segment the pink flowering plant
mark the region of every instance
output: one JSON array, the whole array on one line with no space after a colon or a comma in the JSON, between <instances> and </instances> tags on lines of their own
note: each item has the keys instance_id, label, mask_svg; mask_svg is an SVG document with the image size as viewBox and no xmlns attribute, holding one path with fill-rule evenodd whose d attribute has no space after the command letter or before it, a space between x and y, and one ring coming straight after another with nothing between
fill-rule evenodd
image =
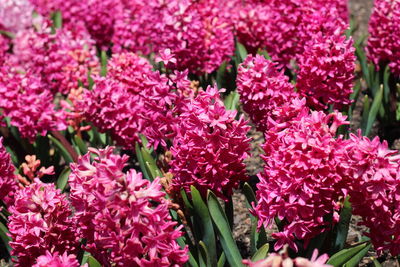
<instances>
[{"instance_id":1,"label":"pink flowering plant","mask_svg":"<svg viewBox=\"0 0 400 267\"><path fill-rule=\"evenodd\" d=\"M357 266L362 262L379 267L383 263L400 261L400 159L395 140L400 138L399 75L400 0L376 0L369 24L367 40L356 36L347 0L87 0L1 0L0 5L0 266L38 267L185 266L193 267L296 266L302 267ZM356 235L349 232L359 228Z\"/></svg>"}]
</instances>

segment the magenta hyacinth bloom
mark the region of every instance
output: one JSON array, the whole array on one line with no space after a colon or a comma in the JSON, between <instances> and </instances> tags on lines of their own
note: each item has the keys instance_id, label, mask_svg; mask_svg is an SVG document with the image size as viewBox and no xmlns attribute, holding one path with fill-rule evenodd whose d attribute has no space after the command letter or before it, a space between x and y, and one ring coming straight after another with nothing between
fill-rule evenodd
<instances>
[{"instance_id":1,"label":"magenta hyacinth bloom","mask_svg":"<svg viewBox=\"0 0 400 267\"><path fill-rule=\"evenodd\" d=\"M274 233L273 237L277 239L274 249L280 249L284 244L289 244L291 248L297 249L294 239L304 240L305 247L312 238L329 229L338 219L338 212L340 208L337 202L343 194L340 189L341 176L337 170L341 160L338 156L343 148L343 141L340 137L335 139L337 129L340 125L347 124L344 117L339 113L334 113L327 115L322 112L313 111L301 114L289 122L289 126L283 128L272 128L265 135L265 143L263 147L265 154L261 156L265 162L264 172L259 175L260 181L257 185L258 189L257 194L258 204L254 208L254 212L259 218L259 227L263 226L268 227L276 216L283 221L283 230L278 233ZM324 218L330 214L334 214L332 221Z\"/></svg>"},{"instance_id":2,"label":"magenta hyacinth bloom","mask_svg":"<svg viewBox=\"0 0 400 267\"><path fill-rule=\"evenodd\" d=\"M379 137L376 137L372 140L359 134L357 135L351 134L344 151L343 166L344 173L343 177L346 177L345 186L349 193L354 215L358 215L362 217L362 224L369 228L369 233L365 234L370 237L376 250L380 253L388 251L393 255L400 255L400 156L396 150L389 150L387 142L380 142Z\"/></svg>"},{"instance_id":3,"label":"magenta hyacinth bloom","mask_svg":"<svg viewBox=\"0 0 400 267\"><path fill-rule=\"evenodd\" d=\"M147 60L132 53L115 54L109 63L108 78L97 78L93 90L85 92L81 107L87 119L92 122L102 132L109 131L118 144L128 149L134 148L135 142L139 140L138 133L144 134L156 148L159 144L166 147L166 140L171 139L176 135L178 129L179 115L185 106L185 99L190 98L193 94L186 72L176 72L167 76L151 70L151 66Z\"/></svg>"},{"instance_id":4,"label":"magenta hyacinth bloom","mask_svg":"<svg viewBox=\"0 0 400 267\"><path fill-rule=\"evenodd\" d=\"M41 256L37 258L36 263L33 267L79 267L80 265L78 261L75 256L76 255L69 254L68 256L67 252L65 252L61 256L58 252L52 253L46 250L46 254ZM86 263L83 267L87 267Z\"/></svg>"},{"instance_id":5,"label":"magenta hyacinth bloom","mask_svg":"<svg viewBox=\"0 0 400 267\"><path fill-rule=\"evenodd\" d=\"M205 196L208 188L220 197L225 199L231 195L233 189L238 187L239 183L247 179L245 167L243 160L248 156L250 139L246 137L249 127L243 117L235 121L236 111L230 111L226 110L223 103L220 98L218 89L214 87L209 87L206 92L200 92L194 100L188 106L188 110L184 112L180 115L181 121L178 135L174 138L171 150L174 157L171 163L171 171L174 176L172 183L173 190L177 192L183 189L190 193L190 186L193 185Z\"/></svg>"},{"instance_id":6,"label":"magenta hyacinth bloom","mask_svg":"<svg viewBox=\"0 0 400 267\"><path fill-rule=\"evenodd\" d=\"M248 1L243 4L238 4L237 17L235 25L239 42L243 43L251 53L256 53L258 49L266 49L274 61L279 63L280 67L291 67L291 61L295 59L299 55L303 53L305 45L312 37L315 34L319 32L328 36L339 28L343 31L348 27L347 23L348 19L346 0L332 0L328 1L314 0L274 0L270 1Z\"/></svg>"},{"instance_id":7,"label":"magenta hyacinth bloom","mask_svg":"<svg viewBox=\"0 0 400 267\"><path fill-rule=\"evenodd\" d=\"M391 70L396 76L400 76L400 2L396 0L376 0L374 3L374 8L369 23L369 35L367 49L368 58L374 63L377 70L382 66L389 64Z\"/></svg>"},{"instance_id":8,"label":"magenta hyacinth bloom","mask_svg":"<svg viewBox=\"0 0 400 267\"><path fill-rule=\"evenodd\" d=\"M3 115L10 118L10 124L18 128L22 137L27 138L32 143L38 134L44 136L49 131L57 131L66 129L65 114L62 110L55 110L54 100L52 95L49 91L43 90L43 84L40 79L31 73L21 74L14 72L14 70L4 66L0 71L0 109L2 109Z\"/></svg>"},{"instance_id":9,"label":"magenta hyacinth bloom","mask_svg":"<svg viewBox=\"0 0 400 267\"><path fill-rule=\"evenodd\" d=\"M71 190L70 198L75 210L75 218L80 228L80 235L88 241L85 248L105 266L182 266L188 259L188 247L182 249L176 241L182 234L170 217L168 206L169 202L164 198L165 194L162 190L160 182L158 178L151 183L134 170L129 170L126 174L122 171L129 157L112 154L113 148L109 147L103 150L89 149L96 156L92 162L90 153L83 156L76 163L71 165L72 172L69 179Z\"/></svg>"},{"instance_id":10,"label":"magenta hyacinth bloom","mask_svg":"<svg viewBox=\"0 0 400 267\"><path fill-rule=\"evenodd\" d=\"M3 139L4 138L0 137L0 201L4 202L8 206L12 204L14 198L14 194L18 187L16 180L15 172L15 168L12 164L10 156L7 152L3 144Z\"/></svg>"},{"instance_id":11,"label":"magenta hyacinth bloom","mask_svg":"<svg viewBox=\"0 0 400 267\"><path fill-rule=\"evenodd\" d=\"M273 125L277 123L283 123L296 116L304 106L305 102L298 99L298 94L294 91L294 87L289 81L288 77L283 74L283 71L277 71L276 64L260 55L254 57L250 55L246 59L239 67L237 79L237 89L240 96L244 111L249 115L251 119L255 124L258 130L264 132Z\"/></svg>"},{"instance_id":12,"label":"magenta hyacinth bloom","mask_svg":"<svg viewBox=\"0 0 400 267\"><path fill-rule=\"evenodd\" d=\"M328 105L332 105L335 109L341 109L342 107L351 103L350 96L353 91L353 82L355 75L355 65L356 57L352 38L347 39L339 31L330 36L324 36L321 34L316 34L310 42L306 45L304 53L299 55L297 84L296 84L299 94L307 99L308 106L318 109L327 109Z\"/></svg>"},{"instance_id":13,"label":"magenta hyacinth bloom","mask_svg":"<svg viewBox=\"0 0 400 267\"><path fill-rule=\"evenodd\" d=\"M219 6L217 1L205 0L196 2L187 0L159 1L148 1L145 6L138 4L132 5L125 9L125 14L116 22L116 29L113 41L115 44L115 51L118 52L125 50L147 54L151 52L159 53L169 48L175 56L177 62L167 64L168 68L182 71L187 69L192 73L200 75L213 72L225 61L229 61L234 51L234 44L233 27L225 17L223 12L220 12Z\"/></svg>"},{"instance_id":14,"label":"magenta hyacinth bloom","mask_svg":"<svg viewBox=\"0 0 400 267\"><path fill-rule=\"evenodd\" d=\"M87 87L88 83L88 77L89 73L94 74L99 72L99 62L96 55L96 50L93 42L83 26L79 23L74 25L74 28L67 28L60 29L53 35L49 26L43 25L41 31L36 31L32 29L19 32L14 40L14 54L22 68L42 78L44 89L55 93L60 92L63 94L69 94L70 90L78 88L80 82Z\"/></svg>"},{"instance_id":15,"label":"magenta hyacinth bloom","mask_svg":"<svg viewBox=\"0 0 400 267\"><path fill-rule=\"evenodd\" d=\"M79 243L75 221L71 219L72 213L70 207L65 195L58 189L56 189L54 184L44 184L38 178L31 185L16 192L14 205L9 208L10 214L8 226L12 240L9 245L12 247L12 255L16 257L16 266L27 267L32 266L35 262L36 258L46 253L46 251L76 253L79 246Z\"/></svg>"}]
</instances>

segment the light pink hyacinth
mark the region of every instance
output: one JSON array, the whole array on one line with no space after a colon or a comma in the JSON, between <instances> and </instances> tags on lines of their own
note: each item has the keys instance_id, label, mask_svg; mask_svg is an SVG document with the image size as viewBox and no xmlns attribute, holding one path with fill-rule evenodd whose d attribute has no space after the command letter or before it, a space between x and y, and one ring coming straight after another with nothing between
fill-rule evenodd
<instances>
[{"instance_id":1,"label":"light pink hyacinth","mask_svg":"<svg viewBox=\"0 0 400 267\"><path fill-rule=\"evenodd\" d=\"M279 253L271 253L266 259L260 260L256 262L252 262L249 260L243 260L243 263L250 267L308 267L329 267L332 265L325 264L329 257L326 253L318 257L318 251L319 250L315 249L312 255L311 259L308 259L300 257L293 259L290 258L285 250Z\"/></svg>"},{"instance_id":2,"label":"light pink hyacinth","mask_svg":"<svg viewBox=\"0 0 400 267\"><path fill-rule=\"evenodd\" d=\"M52 253L46 250L46 254L41 256L37 258L36 263L33 267L79 267L80 265L78 261L75 256L76 255L68 254L65 251L61 256L58 252ZM87 267L87 264L85 264L84 267Z\"/></svg>"},{"instance_id":3,"label":"light pink hyacinth","mask_svg":"<svg viewBox=\"0 0 400 267\"><path fill-rule=\"evenodd\" d=\"M3 139L4 138L0 137L0 200L8 206L13 203L14 195L15 191L19 188L16 181L16 177L14 173L15 172L15 168L12 164L10 156L7 152L3 144Z\"/></svg>"},{"instance_id":4,"label":"light pink hyacinth","mask_svg":"<svg viewBox=\"0 0 400 267\"><path fill-rule=\"evenodd\" d=\"M376 0L374 3L374 8L369 23L369 39L368 37L367 52L368 57L375 65L376 69L380 70L380 67L389 64L392 73L399 77L400 73L400 0Z\"/></svg>"},{"instance_id":5,"label":"light pink hyacinth","mask_svg":"<svg viewBox=\"0 0 400 267\"><path fill-rule=\"evenodd\" d=\"M297 115L303 107L305 103L298 100L298 94L294 91L294 87L289 81L288 77L284 75L282 71L277 71L276 64L260 55L254 57L250 55L246 59L239 67L237 78L237 89L240 96L244 111L249 114L250 118L255 124L258 130L263 132L276 123L284 123Z\"/></svg>"},{"instance_id":6,"label":"light pink hyacinth","mask_svg":"<svg viewBox=\"0 0 400 267\"><path fill-rule=\"evenodd\" d=\"M13 69L3 67L0 71L0 106L4 116L10 117L10 124L18 128L22 137L27 138L33 142L38 134L44 136L49 131L58 131L66 128L64 111L55 109L54 100L52 95L49 91L43 90L43 84L40 79L31 73L21 74L15 73Z\"/></svg>"},{"instance_id":7,"label":"light pink hyacinth","mask_svg":"<svg viewBox=\"0 0 400 267\"><path fill-rule=\"evenodd\" d=\"M71 219L72 213L65 195L58 189L56 189L54 184L44 184L39 179L35 179L35 182L29 186L16 192L14 205L9 208L10 214L8 226L12 240L9 245L12 247L12 255L16 257L16 266L25 267L31 266L35 263L35 259L49 251L63 253L66 251L73 253L77 252L79 245L76 226L74 220Z\"/></svg>"},{"instance_id":8,"label":"light pink hyacinth","mask_svg":"<svg viewBox=\"0 0 400 267\"><path fill-rule=\"evenodd\" d=\"M95 157L92 162L90 152L80 158L77 163L71 165L72 172L69 179L71 190L71 201L76 210L75 218L80 227L80 235L87 240L86 249L100 261L105 266L180 266L188 260L187 247L182 249L176 241L182 234L171 219L168 208L169 202L164 198L165 194L162 190L159 178L151 183L134 170L129 170L126 174L122 171L129 157L125 156L114 155L112 146L102 150L89 149Z\"/></svg>"},{"instance_id":9,"label":"light pink hyacinth","mask_svg":"<svg viewBox=\"0 0 400 267\"><path fill-rule=\"evenodd\" d=\"M370 237L372 242L379 253L389 251L393 255L400 255L400 156L396 150L389 150L386 140L381 143L378 136L371 140L358 134L358 135L351 134L344 151L344 172L343 177L346 178L344 186L349 193L354 215L358 215L362 217L362 224L369 228L369 232L365 234Z\"/></svg>"},{"instance_id":10,"label":"light pink hyacinth","mask_svg":"<svg viewBox=\"0 0 400 267\"><path fill-rule=\"evenodd\" d=\"M248 156L250 139L246 137L249 127L243 117L235 120L236 112L226 110L223 103L220 98L218 89L214 87L210 87L204 92L200 92L196 98L188 105L188 110L184 112L180 115L181 122L178 135L174 138L171 150L174 158L171 163L171 171L174 176L172 183L173 190L177 192L184 188L188 193L190 190L190 186L194 185L204 196L209 188L220 197L225 199L231 195L233 189L238 187L239 183L247 179L245 167L243 160Z\"/></svg>"},{"instance_id":11,"label":"light pink hyacinth","mask_svg":"<svg viewBox=\"0 0 400 267\"><path fill-rule=\"evenodd\" d=\"M316 34L310 42L305 47L304 53L298 56L299 60L298 65L299 69L297 72L297 82L296 86L300 95L306 98L308 106L318 109L327 109L328 105L332 105L335 109L341 109L342 107L351 103L350 96L353 91L353 82L355 75L355 49L353 46L353 41L351 37L348 39L339 32L335 32L332 36L325 36L321 34Z\"/></svg>"},{"instance_id":12,"label":"light pink hyacinth","mask_svg":"<svg viewBox=\"0 0 400 267\"><path fill-rule=\"evenodd\" d=\"M34 8L33 7L29 0L2 0L0 3L0 29L13 33L16 33L21 30L26 29L32 26L33 19L32 17Z\"/></svg>"},{"instance_id":13,"label":"light pink hyacinth","mask_svg":"<svg viewBox=\"0 0 400 267\"><path fill-rule=\"evenodd\" d=\"M261 156L265 162L264 172L259 175L260 181L257 185L258 189L257 194L258 203L253 212L259 217L259 227L263 226L268 227L276 216L283 221L283 230L278 233L274 233L273 237L277 239L274 249L280 249L284 244L289 244L291 248L297 249L294 239L304 240L305 247L313 237L329 229L338 219L339 206L338 201L343 194L340 189L341 176L337 169L341 161L340 155L344 141L340 137L335 139L337 129L340 125L347 124L344 117L339 113L334 113L327 115L322 112L314 111L310 113L304 113L291 120L286 127L270 129L265 135L265 143L263 147L265 154ZM326 220L325 216L333 214L332 220Z\"/></svg>"},{"instance_id":14,"label":"light pink hyacinth","mask_svg":"<svg viewBox=\"0 0 400 267\"><path fill-rule=\"evenodd\" d=\"M88 73L95 74L99 72L99 64L93 42L90 38L84 27L78 23L72 28L58 29L54 35L46 24L38 31L31 29L19 32L14 42L14 54L22 68L35 74L41 77L44 87L43 89L51 91L54 93L59 92L63 94L68 94L70 90L78 88L80 82L87 87L88 83Z\"/></svg>"}]
</instances>

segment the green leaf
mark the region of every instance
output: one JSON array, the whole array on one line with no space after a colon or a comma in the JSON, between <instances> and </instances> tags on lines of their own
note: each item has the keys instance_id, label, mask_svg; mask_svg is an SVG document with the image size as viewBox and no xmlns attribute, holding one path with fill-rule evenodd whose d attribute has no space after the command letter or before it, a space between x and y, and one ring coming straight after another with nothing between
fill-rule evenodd
<instances>
[{"instance_id":1,"label":"green leaf","mask_svg":"<svg viewBox=\"0 0 400 267\"><path fill-rule=\"evenodd\" d=\"M372 81L371 83L370 76L370 70L368 67L367 59L365 54L363 50L360 46L356 44L356 54L361 66L363 76L366 82L368 87L371 87Z\"/></svg>"},{"instance_id":2,"label":"green leaf","mask_svg":"<svg viewBox=\"0 0 400 267\"><path fill-rule=\"evenodd\" d=\"M62 28L62 15L60 11L55 11L57 12L54 12L52 16L53 24L53 25L55 29L59 29Z\"/></svg>"},{"instance_id":3,"label":"green leaf","mask_svg":"<svg viewBox=\"0 0 400 267\"><path fill-rule=\"evenodd\" d=\"M212 263L213 266L215 266L217 262L215 261L217 260L215 236L212 220L207 206L203 200L199 191L193 186L191 186L191 193L193 205L195 223L197 224L200 231L201 236L200 238L205 244L208 249L208 253L207 254L209 257L208 261Z\"/></svg>"},{"instance_id":4,"label":"green leaf","mask_svg":"<svg viewBox=\"0 0 400 267\"><path fill-rule=\"evenodd\" d=\"M142 147L141 149L141 153L146 167L149 175L150 180L152 181L157 177L162 177L162 173L161 172L157 166L156 162L149 152L148 151L148 150Z\"/></svg>"},{"instance_id":5,"label":"green leaf","mask_svg":"<svg viewBox=\"0 0 400 267\"><path fill-rule=\"evenodd\" d=\"M240 95L235 91L233 91L225 98L224 103L224 104L227 110L237 110L240 97Z\"/></svg>"},{"instance_id":6,"label":"green leaf","mask_svg":"<svg viewBox=\"0 0 400 267\"><path fill-rule=\"evenodd\" d=\"M12 33L7 31L1 30L0 31L0 35L3 35L11 39L14 39L15 38L15 34Z\"/></svg>"},{"instance_id":7,"label":"green leaf","mask_svg":"<svg viewBox=\"0 0 400 267\"><path fill-rule=\"evenodd\" d=\"M256 253L257 249L263 246L267 243L267 236L264 227L260 227L260 231L257 231L258 221L256 217L251 214L250 213L251 225L251 239L250 250L252 256ZM251 186L246 182L243 186L243 192L246 198L246 205L249 210L253 208L251 203L257 204L256 196Z\"/></svg>"},{"instance_id":8,"label":"green leaf","mask_svg":"<svg viewBox=\"0 0 400 267\"><path fill-rule=\"evenodd\" d=\"M204 266L216 266L211 264L209 253L209 249L208 249L203 241L199 241L199 247L200 253L204 263ZM216 261L216 258L213 259Z\"/></svg>"},{"instance_id":9,"label":"green leaf","mask_svg":"<svg viewBox=\"0 0 400 267\"><path fill-rule=\"evenodd\" d=\"M224 252L222 252L217 264L217 267L224 267L226 262L226 257Z\"/></svg>"},{"instance_id":10,"label":"green leaf","mask_svg":"<svg viewBox=\"0 0 400 267\"><path fill-rule=\"evenodd\" d=\"M372 245L370 244L367 246L359 252L343 265L343 267L353 267L358 266L363 257L367 254L368 250L370 249Z\"/></svg>"},{"instance_id":11,"label":"green leaf","mask_svg":"<svg viewBox=\"0 0 400 267\"><path fill-rule=\"evenodd\" d=\"M48 137L56 147L61 154L67 164L68 165L73 162L73 158L72 157L65 147L62 145L60 141L59 141L51 135L49 133Z\"/></svg>"},{"instance_id":12,"label":"green leaf","mask_svg":"<svg viewBox=\"0 0 400 267\"><path fill-rule=\"evenodd\" d=\"M187 207L192 215L194 208L189 199L185 191L184 190L183 188L181 191L181 195L184 202L186 209Z\"/></svg>"},{"instance_id":13,"label":"green leaf","mask_svg":"<svg viewBox=\"0 0 400 267\"><path fill-rule=\"evenodd\" d=\"M73 138L74 142L77 146L80 153L82 155L86 154L88 151L88 149L86 145L83 140L79 136L75 135Z\"/></svg>"},{"instance_id":14,"label":"green leaf","mask_svg":"<svg viewBox=\"0 0 400 267\"><path fill-rule=\"evenodd\" d=\"M270 244L266 243L258 250L257 251L252 257L252 262L255 262L266 258L269 251L269 245Z\"/></svg>"},{"instance_id":15,"label":"green leaf","mask_svg":"<svg viewBox=\"0 0 400 267\"><path fill-rule=\"evenodd\" d=\"M368 119L370 111L370 101L368 95L365 95L363 101L363 109L362 113L361 128L363 135L366 131L367 126L368 122Z\"/></svg>"},{"instance_id":16,"label":"green leaf","mask_svg":"<svg viewBox=\"0 0 400 267\"><path fill-rule=\"evenodd\" d=\"M257 54L264 56L265 59L270 60L271 60L271 58L267 51L266 50L258 49Z\"/></svg>"},{"instance_id":17,"label":"green leaf","mask_svg":"<svg viewBox=\"0 0 400 267\"><path fill-rule=\"evenodd\" d=\"M6 226L1 222L0 223L0 238L5 246L9 254L11 253L11 248L9 244L9 243L11 240L11 238L7 235L9 232Z\"/></svg>"},{"instance_id":18,"label":"green leaf","mask_svg":"<svg viewBox=\"0 0 400 267\"><path fill-rule=\"evenodd\" d=\"M144 178L150 181L152 181L148 172L143 158L142 155L139 144L137 142L135 145L136 158L137 157L141 171L142 171Z\"/></svg>"},{"instance_id":19,"label":"green leaf","mask_svg":"<svg viewBox=\"0 0 400 267\"><path fill-rule=\"evenodd\" d=\"M101 76L105 77L107 74L107 64L108 60L107 56L106 51L102 50L100 55L101 59Z\"/></svg>"},{"instance_id":20,"label":"green leaf","mask_svg":"<svg viewBox=\"0 0 400 267\"><path fill-rule=\"evenodd\" d=\"M373 258L372 263L373 266L376 267L382 267L381 263L375 258Z\"/></svg>"},{"instance_id":21,"label":"green leaf","mask_svg":"<svg viewBox=\"0 0 400 267\"><path fill-rule=\"evenodd\" d=\"M64 169L58 178L56 183L56 187L62 191L64 191L65 188L68 182L68 179L71 171L69 167L68 167Z\"/></svg>"},{"instance_id":22,"label":"green leaf","mask_svg":"<svg viewBox=\"0 0 400 267\"><path fill-rule=\"evenodd\" d=\"M383 91L383 87L381 87L378 92L373 101L372 104L369 114L368 119L368 121L364 135L367 136L368 136L372 128L374 121L375 123L376 116L380 108L382 103Z\"/></svg>"},{"instance_id":23,"label":"green leaf","mask_svg":"<svg viewBox=\"0 0 400 267\"><path fill-rule=\"evenodd\" d=\"M89 267L102 267L102 265L91 255L89 256L88 257L88 262L87 260Z\"/></svg>"},{"instance_id":24,"label":"green leaf","mask_svg":"<svg viewBox=\"0 0 400 267\"><path fill-rule=\"evenodd\" d=\"M247 56L247 51L243 44L242 44L238 42L236 44L236 55L238 59L237 65L238 64L239 64L243 62Z\"/></svg>"},{"instance_id":25,"label":"green leaf","mask_svg":"<svg viewBox=\"0 0 400 267\"><path fill-rule=\"evenodd\" d=\"M233 238L227 218L216 196L210 191L208 191L208 198L207 196L209 210L212 218L217 228L219 235L221 245L228 261L231 267L235 267L244 266L242 263L242 258L240 254L239 250Z\"/></svg>"},{"instance_id":26,"label":"green leaf","mask_svg":"<svg viewBox=\"0 0 400 267\"><path fill-rule=\"evenodd\" d=\"M327 264L332 265L335 267L337 267L341 266L347 262L361 251L370 245L367 241L363 243L359 244L350 248L344 249L340 251L335 254L328 260Z\"/></svg>"},{"instance_id":27,"label":"green leaf","mask_svg":"<svg viewBox=\"0 0 400 267\"><path fill-rule=\"evenodd\" d=\"M220 66L218 70L217 69L216 79L217 85L219 89L223 88L224 87L223 84L225 80L226 71L227 63L225 60Z\"/></svg>"},{"instance_id":28,"label":"green leaf","mask_svg":"<svg viewBox=\"0 0 400 267\"><path fill-rule=\"evenodd\" d=\"M347 197L344 202L343 206L340 213L340 218L339 223L335 225L334 234L335 232L334 242L332 248L332 254L337 252L343 249L346 242L347 237L350 223L352 215L352 209L351 204L348 197Z\"/></svg>"}]
</instances>

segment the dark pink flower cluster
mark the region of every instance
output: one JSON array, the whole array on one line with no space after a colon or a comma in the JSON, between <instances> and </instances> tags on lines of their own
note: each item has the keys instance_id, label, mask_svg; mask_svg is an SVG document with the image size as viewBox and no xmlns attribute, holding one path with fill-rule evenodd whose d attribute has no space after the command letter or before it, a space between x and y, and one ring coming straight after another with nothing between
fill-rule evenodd
<instances>
[{"instance_id":1,"label":"dark pink flower cluster","mask_svg":"<svg viewBox=\"0 0 400 267\"><path fill-rule=\"evenodd\" d=\"M311 39L313 35L319 32L328 36L338 29L345 30L347 26L347 11L346 2L343 0L322 1L318 0L274 0L272 1L250 1L244 4L244 7L239 7L236 25L237 34L239 42L243 43L251 53L255 53L259 48L266 49L274 61L278 62L282 66L290 66L291 60L293 60L304 51L305 44Z\"/></svg>"},{"instance_id":2,"label":"dark pink flower cluster","mask_svg":"<svg viewBox=\"0 0 400 267\"><path fill-rule=\"evenodd\" d=\"M92 163L90 152L80 158L78 163L71 165L72 172L70 176L71 200L76 211L75 218L80 228L80 235L87 240L86 249L107 267L110 263L114 266L180 266L188 260L187 248L180 248L176 241L181 235L180 228L175 228L176 223L171 220L168 209L169 203L164 197L159 179L154 180L151 184L148 180L143 179L141 174L132 169L126 173L122 171L129 157L112 154L113 147L109 147L103 150L90 149L95 156Z\"/></svg>"},{"instance_id":3,"label":"dark pink flower cluster","mask_svg":"<svg viewBox=\"0 0 400 267\"><path fill-rule=\"evenodd\" d=\"M382 144L376 136L372 141L366 137L362 137L360 133L357 135L351 134L344 151L344 174L343 176L347 178L345 187L349 192L353 210L353 214L359 215L364 219L361 223L369 228L369 233L366 233L371 239L375 247L378 252L389 251L394 255L400 254L400 156L397 151L389 150L385 140Z\"/></svg>"},{"instance_id":4,"label":"dark pink flower cluster","mask_svg":"<svg viewBox=\"0 0 400 267\"><path fill-rule=\"evenodd\" d=\"M55 110L54 100L52 94L48 91L43 89L43 84L40 79L31 73L20 74L15 72L12 68L3 67L0 71L0 105L3 115L10 118L10 124L18 128L22 137L27 138L32 142L35 140L37 134L44 136L49 131L55 130L57 131L66 129L65 120L65 113L61 110Z\"/></svg>"},{"instance_id":5,"label":"dark pink flower cluster","mask_svg":"<svg viewBox=\"0 0 400 267\"><path fill-rule=\"evenodd\" d=\"M26 267L31 266L35 263L35 259L49 251L62 253L66 252L73 253L77 251L79 244L74 221L71 217L72 213L65 195L58 189L56 189L54 184L44 184L39 179L35 179L35 182L29 186L16 192L14 205L9 208L10 214L8 226L12 240L9 245L12 247L12 255L17 257L16 266Z\"/></svg>"},{"instance_id":6,"label":"dark pink flower cluster","mask_svg":"<svg viewBox=\"0 0 400 267\"><path fill-rule=\"evenodd\" d=\"M99 64L93 44L86 31L80 24L76 24L72 30L66 28L57 30L55 34L51 34L51 29L45 25L39 32L33 29L29 29L25 31L20 31L14 41L14 54L22 68L35 74L41 77L44 87L43 89L52 91L53 93L60 92L63 94L69 94L70 90L78 88L80 82L87 87L89 73L94 74L98 72L99 68Z\"/></svg>"},{"instance_id":7,"label":"dark pink flower cluster","mask_svg":"<svg viewBox=\"0 0 400 267\"><path fill-rule=\"evenodd\" d=\"M177 72L169 78L151 70L151 65L144 59L132 53L117 54L110 60L108 78L97 78L93 91L86 91L82 104L82 109L86 117L90 121L103 132L109 131L117 143L127 148L134 148L135 141L139 141L138 134L142 133L149 138L150 143L157 147L160 142L165 147L165 140L175 137L179 120L178 114L183 107L185 98L193 95L189 81L186 77L188 72Z\"/></svg>"},{"instance_id":8,"label":"dark pink flower cluster","mask_svg":"<svg viewBox=\"0 0 400 267\"><path fill-rule=\"evenodd\" d=\"M370 35L368 39L367 52L368 57L375 65L378 70L386 64L389 64L392 72L399 77L400 73L400 7L400 2L396 0L376 0L374 3L374 9L369 22L369 33Z\"/></svg>"},{"instance_id":9,"label":"dark pink flower cluster","mask_svg":"<svg viewBox=\"0 0 400 267\"><path fill-rule=\"evenodd\" d=\"M14 193L18 188L15 173L14 175L15 168L12 164L10 156L7 152L3 144L3 139L4 138L0 137L0 201L4 202L8 206L13 203Z\"/></svg>"},{"instance_id":10,"label":"dark pink flower cluster","mask_svg":"<svg viewBox=\"0 0 400 267\"><path fill-rule=\"evenodd\" d=\"M206 0L197 2L186 0L176 0L167 2L153 1L149 1L146 6L135 4L133 9L125 11L124 16L118 21L114 38L116 52L122 49L129 49L130 51L146 53L152 51L148 48L151 47L154 52L159 53L169 47L177 60L175 64L169 64L168 67L172 69L183 70L187 69L192 73L199 74L210 73L217 69L223 61L229 61L234 51L234 44L233 27L219 10L217 1Z\"/></svg>"},{"instance_id":11,"label":"dark pink flower cluster","mask_svg":"<svg viewBox=\"0 0 400 267\"><path fill-rule=\"evenodd\" d=\"M240 96L244 111L248 113L251 119L256 125L257 129L263 132L267 130L272 125L285 122L296 116L303 107L305 102L298 100L298 94L294 91L294 87L289 81L288 77L283 74L283 71L278 71L275 63L266 59L262 56L258 55L254 57L250 55L246 59L239 67L237 78L237 90Z\"/></svg>"},{"instance_id":12,"label":"dark pink flower cluster","mask_svg":"<svg viewBox=\"0 0 400 267\"><path fill-rule=\"evenodd\" d=\"M290 258L285 250L278 253L273 253L269 254L267 258L260 260L256 262L252 262L249 260L244 260L243 263L250 267L286 267L290 266L299 267L329 267L333 265L325 264L329 257L326 253L318 257L318 251L319 250L315 249L310 259L299 257L292 259Z\"/></svg>"},{"instance_id":13,"label":"dark pink flower cluster","mask_svg":"<svg viewBox=\"0 0 400 267\"><path fill-rule=\"evenodd\" d=\"M183 187L188 193L190 190L190 186L194 185L201 193L206 194L207 189L210 189L219 196L225 199L232 194L232 189L237 188L240 182L247 179L245 167L243 160L248 157L250 139L245 137L250 127L246 125L246 121L241 116L239 120L235 120L236 115L236 111L230 111L226 110L220 98L218 89L214 87L210 87L204 92L200 92L198 96L188 105L188 110L179 115L181 120L178 136L174 138L173 145L171 151L174 157L171 163L171 171L174 176L172 184L173 190L179 192Z\"/></svg>"},{"instance_id":14,"label":"dark pink flower cluster","mask_svg":"<svg viewBox=\"0 0 400 267\"><path fill-rule=\"evenodd\" d=\"M60 256L58 252L51 253L48 251L46 251L46 254L41 256L37 258L36 263L33 267L79 267L80 265L77 260L75 256L75 255L70 254L69 256L66 251L65 253L61 255ZM86 263L83 267L87 267Z\"/></svg>"},{"instance_id":15,"label":"dark pink flower cluster","mask_svg":"<svg viewBox=\"0 0 400 267\"><path fill-rule=\"evenodd\" d=\"M352 92L353 82L355 75L355 51L352 38L347 39L338 31L330 36L325 36L321 34L316 34L305 47L304 53L298 56L298 74L296 86L300 95L306 97L307 101L307 105L316 109L325 109L332 104L334 108L339 109L351 103L350 96Z\"/></svg>"},{"instance_id":16,"label":"dark pink flower cluster","mask_svg":"<svg viewBox=\"0 0 400 267\"><path fill-rule=\"evenodd\" d=\"M305 112L289 122L287 127L270 129L265 135L265 143L263 147L265 154L261 156L265 162L264 173L259 175L260 181L257 185L258 189L257 194L258 204L255 208L255 212L260 219L259 226L263 225L267 228L276 216L281 220L284 226L282 231L272 235L278 240L274 248L279 250L284 244L288 244L296 250L298 246L294 243L295 239L305 240L305 247L312 238L330 228L338 219L337 211L341 208L337 203L343 194L338 186L341 181L341 176L338 172L338 167L341 162L338 156L343 148L343 141L340 137L335 139L337 129L340 125L347 124L344 117L339 113L326 114L320 111L314 111L310 113ZM333 213L333 218L327 220L327 215Z\"/></svg>"}]
</instances>

